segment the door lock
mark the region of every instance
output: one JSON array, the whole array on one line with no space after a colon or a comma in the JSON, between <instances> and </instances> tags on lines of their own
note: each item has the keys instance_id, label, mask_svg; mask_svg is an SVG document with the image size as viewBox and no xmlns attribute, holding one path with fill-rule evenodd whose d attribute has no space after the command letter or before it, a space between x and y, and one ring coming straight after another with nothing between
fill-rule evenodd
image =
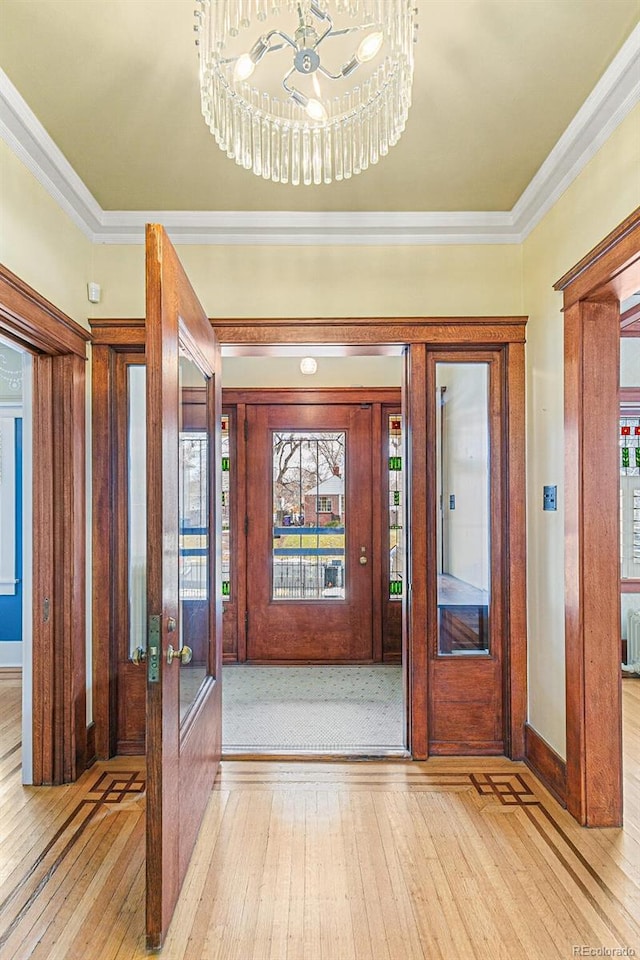
<instances>
[{"instance_id":1,"label":"door lock","mask_svg":"<svg viewBox=\"0 0 640 960\"><path fill-rule=\"evenodd\" d=\"M361 555L359 558L359 563L363 566L367 564L368 560L367 556L366 555L366 547L362 545L361 550Z\"/></svg>"}]
</instances>

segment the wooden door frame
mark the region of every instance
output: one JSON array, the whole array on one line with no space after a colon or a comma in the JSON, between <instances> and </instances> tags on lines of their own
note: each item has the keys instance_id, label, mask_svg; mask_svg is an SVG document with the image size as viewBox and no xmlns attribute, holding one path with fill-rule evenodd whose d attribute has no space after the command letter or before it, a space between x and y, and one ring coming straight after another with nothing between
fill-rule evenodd
<instances>
[{"instance_id":1,"label":"wooden door frame","mask_svg":"<svg viewBox=\"0 0 640 960\"><path fill-rule=\"evenodd\" d=\"M403 661L407 663L409 746L414 759L428 758L426 621L430 595L424 574L427 565L426 512L427 476L426 359L428 347L502 348L505 362L504 398L507 476L505 498L509 520L506 541L505 628L509 639L505 668L505 683L508 687L506 732L507 755L513 759L523 758L527 699L526 662L526 540L525 517L525 363L524 356L526 316L492 317L328 318L214 318L210 320L223 347L246 348L268 355L287 345L316 344L343 344L345 356L374 349L383 355L389 348L406 347L405 376L403 386L403 412L407 433L407 512L413 523L408 533L409 585L403 604ZM94 370L93 429L95 455L104 461L111 429L109 365L114 351L145 350L145 319L104 319L92 322ZM110 672L109 641L111 633L108 559L104 544L110 541L106 517L94 519L94 609L102 611L99 620L94 618L94 670L105 676ZM94 699L97 756L108 757L112 711L108 692L103 691ZM94 471L94 518L99 514L98 504L108 505L110 468L108 461Z\"/></svg>"},{"instance_id":2,"label":"wooden door frame","mask_svg":"<svg viewBox=\"0 0 640 960\"><path fill-rule=\"evenodd\" d=\"M640 288L640 207L553 285L555 290L563 292L564 334L565 520L565 624L567 756L566 760L567 808L580 824L597 827L620 826L622 822L622 762L619 564L611 560L619 556L619 499L618 465L620 302Z\"/></svg>"},{"instance_id":3,"label":"wooden door frame","mask_svg":"<svg viewBox=\"0 0 640 960\"><path fill-rule=\"evenodd\" d=\"M33 677L33 785L73 782L84 770L93 757L92 732L86 721L86 622L85 387L86 344L91 335L4 266L0 264L0 332L33 355L33 635L32 661ZM49 601L49 615L46 623L43 614L45 598Z\"/></svg>"}]
</instances>

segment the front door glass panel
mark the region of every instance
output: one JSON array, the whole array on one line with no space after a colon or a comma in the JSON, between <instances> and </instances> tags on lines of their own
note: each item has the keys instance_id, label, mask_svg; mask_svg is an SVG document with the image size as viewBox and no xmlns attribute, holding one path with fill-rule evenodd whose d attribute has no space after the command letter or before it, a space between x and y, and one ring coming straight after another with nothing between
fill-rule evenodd
<instances>
[{"instance_id":1,"label":"front door glass panel","mask_svg":"<svg viewBox=\"0 0 640 960\"><path fill-rule=\"evenodd\" d=\"M179 560L178 564L180 612L179 619L179 635L171 646L181 651L188 647L192 654L183 655L180 667L180 719L184 719L196 699L202 683L209 671L209 601L210 563L209 498L210 494L209 439L206 431L199 429L183 429L187 404L194 388L206 388L206 379L198 367L186 354L180 356L180 412L181 416L179 442Z\"/></svg>"},{"instance_id":2,"label":"front door glass panel","mask_svg":"<svg viewBox=\"0 0 640 960\"><path fill-rule=\"evenodd\" d=\"M274 431L272 435L273 520L272 573L272 600L344 600L346 595L345 534L346 507L345 448L346 433L342 432L324 432Z\"/></svg>"},{"instance_id":3,"label":"front door glass panel","mask_svg":"<svg viewBox=\"0 0 640 960\"><path fill-rule=\"evenodd\" d=\"M486 363L466 363L440 362L436 365L436 473L438 489L439 516L437 544L438 560L437 595L438 617L438 655L461 655L488 654L490 650L490 625L489 621L491 556L490 531L490 444L488 395L490 366Z\"/></svg>"}]
</instances>

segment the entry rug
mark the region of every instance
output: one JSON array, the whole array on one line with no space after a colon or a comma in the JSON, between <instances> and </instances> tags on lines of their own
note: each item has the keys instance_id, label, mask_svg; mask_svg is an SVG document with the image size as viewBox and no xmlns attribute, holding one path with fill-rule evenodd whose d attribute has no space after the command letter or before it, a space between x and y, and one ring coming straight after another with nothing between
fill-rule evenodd
<instances>
[{"instance_id":1,"label":"entry rug","mask_svg":"<svg viewBox=\"0 0 640 960\"><path fill-rule=\"evenodd\" d=\"M302 667L240 666L223 667L223 754L239 752L369 754L403 751L404 746L404 717L401 667L393 665L359 666L306 666Z\"/></svg>"}]
</instances>

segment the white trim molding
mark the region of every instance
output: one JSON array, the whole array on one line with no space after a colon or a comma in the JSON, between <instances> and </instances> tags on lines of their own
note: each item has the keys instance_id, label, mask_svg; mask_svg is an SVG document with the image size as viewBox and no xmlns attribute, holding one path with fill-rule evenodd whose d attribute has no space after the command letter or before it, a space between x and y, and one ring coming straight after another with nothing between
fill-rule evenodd
<instances>
[{"instance_id":1,"label":"white trim molding","mask_svg":"<svg viewBox=\"0 0 640 960\"><path fill-rule=\"evenodd\" d=\"M68 215L92 242L110 244L144 243L144 225L149 222L162 223L177 244L358 245L493 244L520 244L548 211L640 99L640 25L635 28L510 212L504 211L301 213L281 211L252 212L186 211L123 211L103 210L5 74L0 68L0 136Z\"/></svg>"}]
</instances>

